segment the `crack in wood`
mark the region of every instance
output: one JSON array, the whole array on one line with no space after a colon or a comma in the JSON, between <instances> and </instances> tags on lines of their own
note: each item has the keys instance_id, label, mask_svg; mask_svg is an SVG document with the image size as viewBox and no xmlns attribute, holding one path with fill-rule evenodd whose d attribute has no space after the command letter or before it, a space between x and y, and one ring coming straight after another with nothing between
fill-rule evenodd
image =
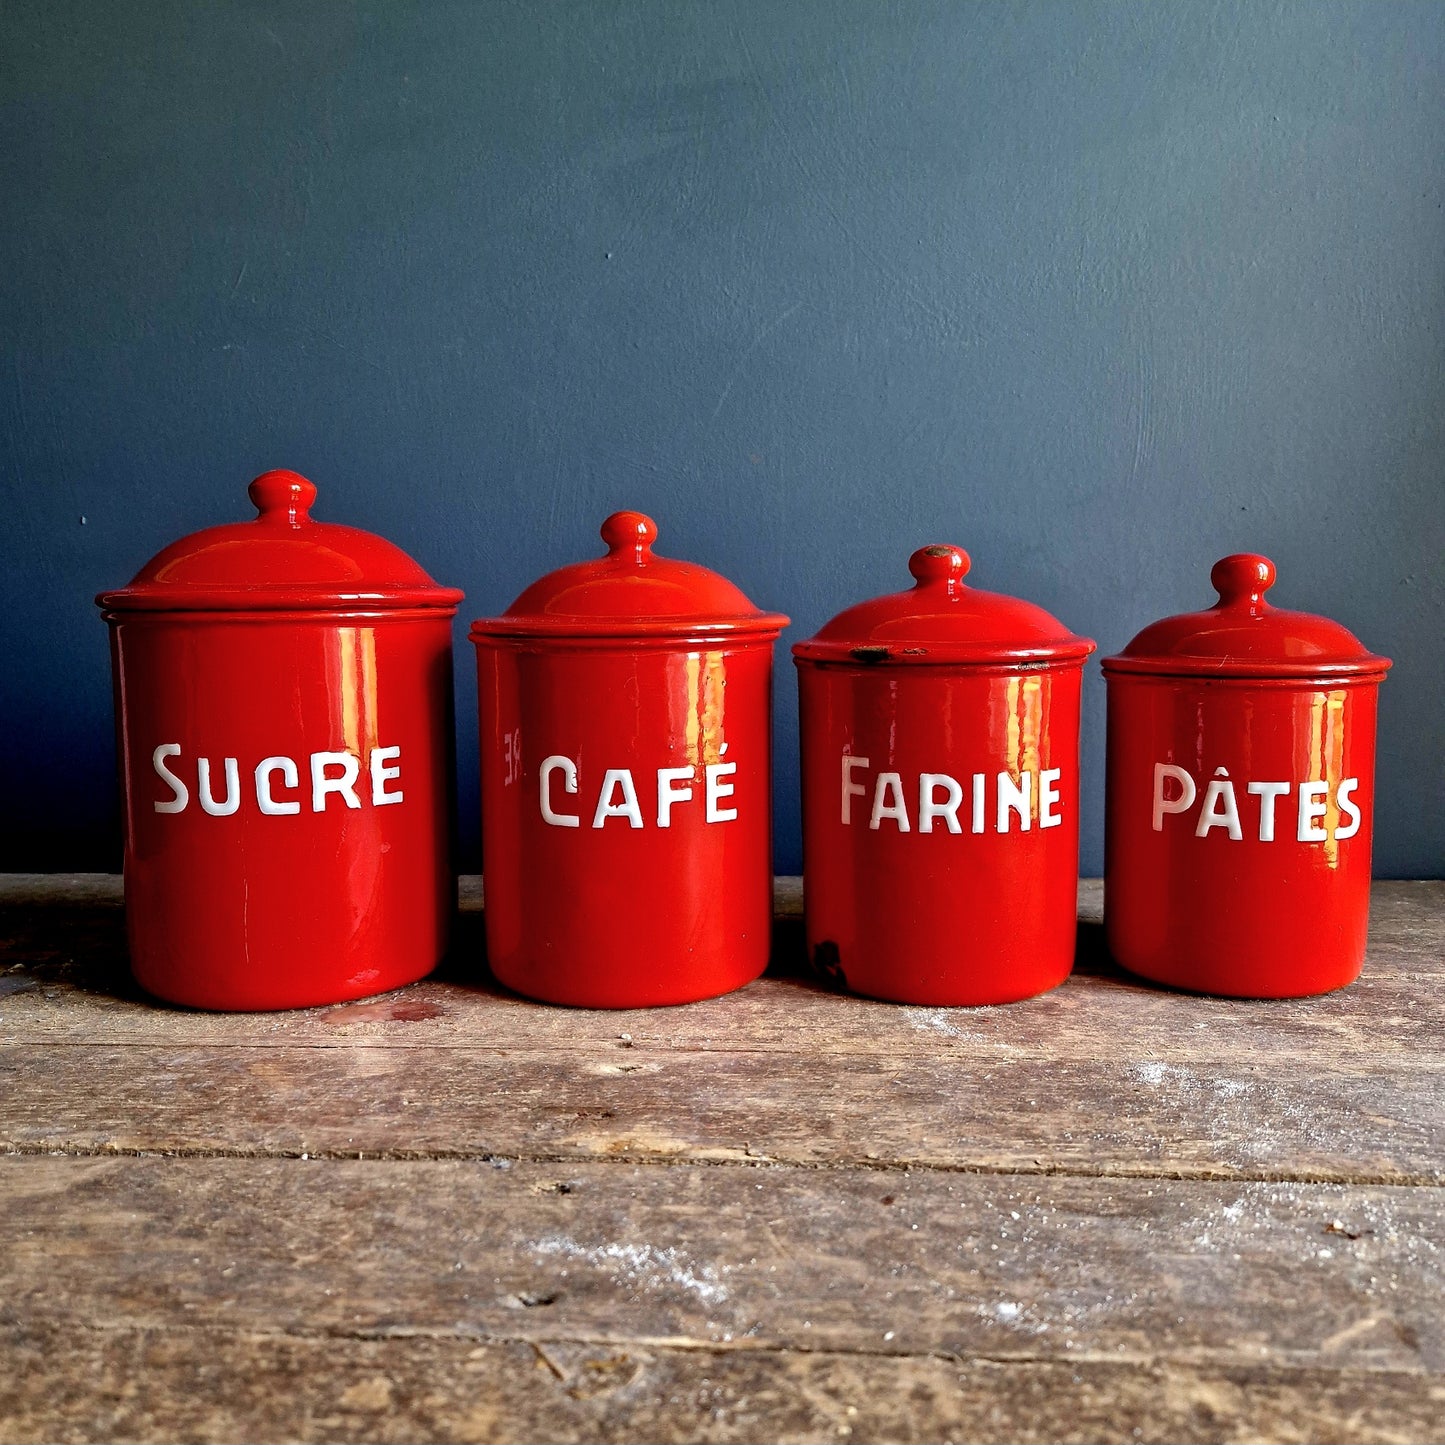
<instances>
[{"instance_id":1,"label":"crack in wood","mask_svg":"<svg viewBox=\"0 0 1445 1445\"><path fill-rule=\"evenodd\" d=\"M945 1175L1178 1182L1426 1188L1445 1188L1445 1169L1429 1173L1249 1169L1225 1165L1150 1167L1125 1163L1079 1164L1036 1164L839 1157L823 1161L751 1154L745 1146L740 1150L663 1153L582 1150L572 1153L508 1153L459 1149L394 1149L357 1151L320 1147L273 1149L212 1146L201 1148L148 1148L106 1143L78 1146L31 1141L0 1141L0 1158L134 1158L139 1159L340 1161L371 1164L465 1162L508 1167L514 1165L576 1166L581 1164L660 1168L733 1168L821 1173L866 1171L887 1175L912 1172Z\"/></svg>"},{"instance_id":2,"label":"crack in wood","mask_svg":"<svg viewBox=\"0 0 1445 1445\"><path fill-rule=\"evenodd\" d=\"M171 1337L287 1344L293 1342L381 1344L407 1342L446 1343L529 1348L560 1382L569 1377L547 1353L548 1349L637 1350L690 1355L932 1361L961 1368L980 1363L1006 1367L1064 1367L1097 1366L1127 1368L1179 1366L1244 1372L1265 1367L1272 1374L1318 1374L1321 1365L1274 1358L1265 1364L1184 1352L1115 1350L1077 1350L1064 1355L1030 1351L958 1351L837 1345L814 1345L793 1341L716 1340L680 1335L613 1335L578 1332L538 1336L476 1330L409 1327L290 1329L268 1330L158 1321L69 1321L36 1315L26 1321L26 1328L114 1337L139 1334L158 1334ZM1427 1368L1407 1369L1395 1364L1378 1367L1359 1363L1329 1369L1332 1376L1445 1381L1445 1372ZM0 1320L0 1335L8 1327Z\"/></svg>"}]
</instances>

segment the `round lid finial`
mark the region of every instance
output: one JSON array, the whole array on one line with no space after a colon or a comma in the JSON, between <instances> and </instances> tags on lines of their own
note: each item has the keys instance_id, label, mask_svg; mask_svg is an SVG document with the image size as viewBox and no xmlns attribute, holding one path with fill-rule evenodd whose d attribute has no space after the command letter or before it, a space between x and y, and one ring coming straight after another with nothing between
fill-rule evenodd
<instances>
[{"instance_id":1,"label":"round lid finial","mask_svg":"<svg viewBox=\"0 0 1445 1445\"><path fill-rule=\"evenodd\" d=\"M658 536L657 524L648 516L638 511L624 510L612 514L601 524L600 535L609 548L609 556L620 557L632 553L639 564L649 558L651 546Z\"/></svg>"},{"instance_id":2,"label":"round lid finial","mask_svg":"<svg viewBox=\"0 0 1445 1445\"><path fill-rule=\"evenodd\" d=\"M909 569L919 586L946 584L951 594L969 571L971 563L968 553L960 547L947 544L932 544L919 549L912 554L909 561Z\"/></svg>"},{"instance_id":3,"label":"round lid finial","mask_svg":"<svg viewBox=\"0 0 1445 1445\"><path fill-rule=\"evenodd\" d=\"M311 481L295 472L283 468L262 473L249 484L248 494L262 519L284 520L294 526L309 520L309 509L317 494L317 489Z\"/></svg>"},{"instance_id":4,"label":"round lid finial","mask_svg":"<svg viewBox=\"0 0 1445 1445\"><path fill-rule=\"evenodd\" d=\"M1276 568L1268 558L1258 554L1231 554L1215 563L1210 575L1211 583L1219 594L1221 605L1228 606L1244 603L1252 607L1264 605L1263 594L1276 580Z\"/></svg>"}]
</instances>

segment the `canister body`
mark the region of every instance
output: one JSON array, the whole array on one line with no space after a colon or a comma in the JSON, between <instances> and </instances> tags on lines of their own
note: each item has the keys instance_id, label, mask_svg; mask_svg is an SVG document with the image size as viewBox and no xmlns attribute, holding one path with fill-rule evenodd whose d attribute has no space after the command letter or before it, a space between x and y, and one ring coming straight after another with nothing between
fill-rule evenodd
<instances>
[{"instance_id":1,"label":"canister body","mask_svg":"<svg viewBox=\"0 0 1445 1445\"><path fill-rule=\"evenodd\" d=\"M806 934L810 959L853 991L884 999L935 1006L996 1004L1034 995L1058 985L1071 971L1075 948L1078 847L1078 753L1081 662L1007 668L816 663L800 659Z\"/></svg>"},{"instance_id":2,"label":"canister body","mask_svg":"<svg viewBox=\"0 0 1445 1445\"><path fill-rule=\"evenodd\" d=\"M1117 962L1148 978L1189 990L1245 997L1289 997L1322 993L1355 980L1365 954L1371 869L1371 830L1378 679L1323 680L1177 677L1120 672L1108 674L1105 933Z\"/></svg>"},{"instance_id":3,"label":"canister body","mask_svg":"<svg viewBox=\"0 0 1445 1445\"><path fill-rule=\"evenodd\" d=\"M325 612L110 614L125 825L125 884L131 960L139 984L172 1002L214 1009L275 1009L324 1004L385 991L421 978L446 950L456 884L451 862L451 690L449 613L412 611L338 616Z\"/></svg>"},{"instance_id":4,"label":"canister body","mask_svg":"<svg viewBox=\"0 0 1445 1445\"><path fill-rule=\"evenodd\" d=\"M770 754L772 638L691 644L675 640L484 637L472 632L478 647L486 936L490 966L501 983L532 997L564 1005L618 1008L680 1003L725 993L756 978L768 963L772 916Z\"/></svg>"}]
</instances>

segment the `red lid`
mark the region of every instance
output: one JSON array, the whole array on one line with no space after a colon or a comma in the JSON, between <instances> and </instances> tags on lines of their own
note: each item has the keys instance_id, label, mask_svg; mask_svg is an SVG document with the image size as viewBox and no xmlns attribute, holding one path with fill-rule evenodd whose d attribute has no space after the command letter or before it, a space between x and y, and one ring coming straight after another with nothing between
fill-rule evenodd
<instances>
[{"instance_id":1,"label":"red lid","mask_svg":"<svg viewBox=\"0 0 1445 1445\"><path fill-rule=\"evenodd\" d=\"M464 594L439 585L402 550L370 532L337 524L315 522L308 513L317 489L309 480L292 471L271 470L253 480L248 493L259 514L254 520L211 527L182 538L154 556L125 588L100 594L95 600L106 611L341 609L382 609L444 607L453 611Z\"/></svg>"},{"instance_id":2,"label":"red lid","mask_svg":"<svg viewBox=\"0 0 1445 1445\"><path fill-rule=\"evenodd\" d=\"M1160 674L1257 677L1382 678L1391 660L1372 654L1342 625L1317 615L1271 607L1263 596L1276 580L1276 566L1265 556L1245 553L1224 557L1213 566L1211 580L1220 600L1207 610L1165 618L1141 630L1120 654L1103 660L1104 671Z\"/></svg>"},{"instance_id":3,"label":"red lid","mask_svg":"<svg viewBox=\"0 0 1445 1445\"><path fill-rule=\"evenodd\" d=\"M651 549L659 531L653 520L640 512L620 511L608 517L599 531L609 550L605 557L568 565L547 574L528 587L502 616L474 621L470 635L474 640L489 637L705 637L756 634L777 635L790 621L785 615L760 611L733 583L701 565L657 556Z\"/></svg>"},{"instance_id":4,"label":"red lid","mask_svg":"<svg viewBox=\"0 0 1445 1445\"><path fill-rule=\"evenodd\" d=\"M913 552L908 564L917 584L911 589L862 602L838 614L813 637L792 647L796 660L862 664L1021 665L1080 660L1095 649L1093 641L1073 634L1045 610L1020 599L968 587L963 580L971 562L964 549L949 545L930 545Z\"/></svg>"}]
</instances>

